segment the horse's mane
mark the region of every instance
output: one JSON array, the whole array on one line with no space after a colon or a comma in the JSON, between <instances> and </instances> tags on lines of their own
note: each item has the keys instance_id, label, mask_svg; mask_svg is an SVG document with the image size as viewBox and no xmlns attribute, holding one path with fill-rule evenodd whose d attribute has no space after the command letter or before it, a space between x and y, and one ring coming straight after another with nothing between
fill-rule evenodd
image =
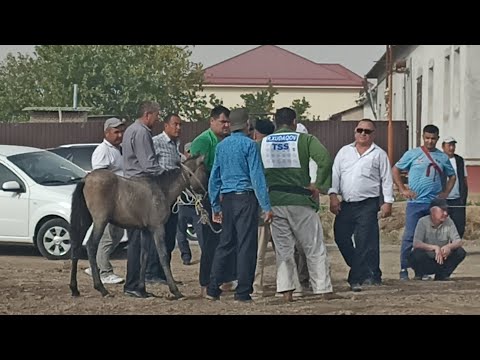
<instances>
[{"instance_id":1,"label":"horse's mane","mask_svg":"<svg viewBox=\"0 0 480 360\"><path fill-rule=\"evenodd\" d=\"M171 184L177 180L177 179L181 174L182 169L181 166L179 168L167 170L160 175L158 176L157 180L162 189L165 189L171 186ZM199 157L202 155L196 155L189 158L183 162L183 165L185 165L192 161L194 161Z\"/></svg>"},{"instance_id":2,"label":"horse's mane","mask_svg":"<svg viewBox=\"0 0 480 360\"><path fill-rule=\"evenodd\" d=\"M168 170L159 175L157 179L159 186L163 189L168 189L177 179L181 174L182 169L180 168L176 168L174 169Z\"/></svg>"}]
</instances>

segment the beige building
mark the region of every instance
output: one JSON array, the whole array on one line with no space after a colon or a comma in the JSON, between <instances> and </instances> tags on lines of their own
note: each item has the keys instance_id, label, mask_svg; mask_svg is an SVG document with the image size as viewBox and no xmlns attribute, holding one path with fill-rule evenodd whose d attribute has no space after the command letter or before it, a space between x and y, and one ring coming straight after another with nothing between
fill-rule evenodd
<instances>
[{"instance_id":1,"label":"beige building","mask_svg":"<svg viewBox=\"0 0 480 360\"><path fill-rule=\"evenodd\" d=\"M360 92L363 88L363 79L340 64L319 64L276 46L270 45L264 45L251 50L207 68L205 72L204 94L208 96L213 93L218 99L223 100L224 105L228 107L242 106L244 102L240 95L248 93L255 93L266 89L270 83L279 93L274 97L275 102L274 107L290 106L294 100L304 98L311 106L307 111L306 115L309 119L326 120L332 115L349 108L355 107Z\"/></svg>"}]
</instances>

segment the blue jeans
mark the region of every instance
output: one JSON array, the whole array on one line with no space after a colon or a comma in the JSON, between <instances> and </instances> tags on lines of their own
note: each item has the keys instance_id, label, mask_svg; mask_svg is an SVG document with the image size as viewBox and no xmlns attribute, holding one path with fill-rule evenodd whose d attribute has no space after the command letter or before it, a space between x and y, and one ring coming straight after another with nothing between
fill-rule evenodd
<instances>
[{"instance_id":1,"label":"blue jeans","mask_svg":"<svg viewBox=\"0 0 480 360\"><path fill-rule=\"evenodd\" d=\"M407 269L409 266L408 262L408 258L411 252L413 245L413 240L416 226L420 218L424 216L429 215L429 203L416 203L408 202L406 209L406 216L404 233L402 239L400 259L401 269Z\"/></svg>"}]
</instances>

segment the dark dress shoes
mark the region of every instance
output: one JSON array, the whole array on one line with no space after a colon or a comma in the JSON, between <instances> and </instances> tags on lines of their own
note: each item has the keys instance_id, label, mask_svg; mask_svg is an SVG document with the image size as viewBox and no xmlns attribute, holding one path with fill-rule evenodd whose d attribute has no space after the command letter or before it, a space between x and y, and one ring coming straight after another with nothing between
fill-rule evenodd
<instances>
[{"instance_id":1,"label":"dark dress shoes","mask_svg":"<svg viewBox=\"0 0 480 360\"><path fill-rule=\"evenodd\" d=\"M135 290L124 290L124 294L128 296L140 298L147 298L154 297L156 296L152 293L146 292L142 292Z\"/></svg>"}]
</instances>

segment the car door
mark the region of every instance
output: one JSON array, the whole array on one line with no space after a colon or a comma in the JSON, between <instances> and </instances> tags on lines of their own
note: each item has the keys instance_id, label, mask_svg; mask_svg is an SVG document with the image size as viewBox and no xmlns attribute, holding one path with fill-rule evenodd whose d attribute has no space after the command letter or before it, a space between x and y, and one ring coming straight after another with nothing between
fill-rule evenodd
<instances>
[{"instance_id":1,"label":"car door","mask_svg":"<svg viewBox=\"0 0 480 360\"><path fill-rule=\"evenodd\" d=\"M8 241L23 240L20 238L27 238L29 234L29 229L28 225L29 221L29 193L25 183L11 170L2 163L0 161L0 241ZM18 192L4 191L1 186L7 181L17 181L23 189L23 192L17 193Z\"/></svg>"}]
</instances>

